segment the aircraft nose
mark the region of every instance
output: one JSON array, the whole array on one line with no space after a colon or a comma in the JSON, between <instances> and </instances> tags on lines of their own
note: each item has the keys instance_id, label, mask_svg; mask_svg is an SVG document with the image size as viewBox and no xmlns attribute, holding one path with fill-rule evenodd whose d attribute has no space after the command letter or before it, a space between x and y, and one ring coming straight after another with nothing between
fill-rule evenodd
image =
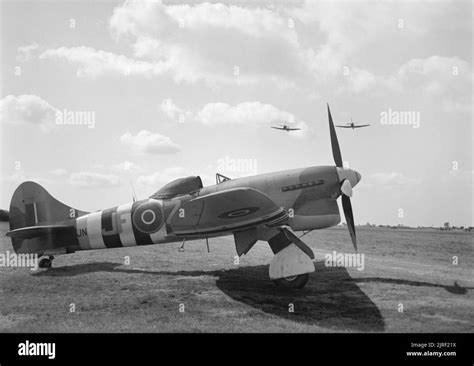
<instances>
[{"instance_id":1,"label":"aircraft nose","mask_svg":"<svg viewBox=\"0 0 474 366\"><path fill-rule=\"evenodd\" d=\"M355 171L356 179L357 179L357 183L360 182L361 178L361 174L359 172Z\"/></svg>"}]
</instances>

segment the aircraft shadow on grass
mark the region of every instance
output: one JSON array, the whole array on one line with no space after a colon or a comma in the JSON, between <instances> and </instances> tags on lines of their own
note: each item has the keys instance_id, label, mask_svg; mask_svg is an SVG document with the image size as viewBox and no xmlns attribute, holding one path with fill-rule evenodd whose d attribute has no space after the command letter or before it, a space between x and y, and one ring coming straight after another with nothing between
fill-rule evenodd
<instances>
[{"instance_id":1,"label":"aircraft shadow on grass","mask_svg":"<svg viewBox=\"0 0 474 366\"><path fill-rule=\"evenodd\" d=\"M361 290L350 276L345 268L327 268L322 261L315 263L316 272L312 274L305 288L300 290L287 290L275 287L268 279L268 265L240 267L234 269L211 271L151 271L125 268L121 263L102 262L51 268L34 274L36 276L48 276L69 277L98 272L105 272L165 276L177 276L194 277L206 275L216 277L216 285L224 293L239 302L249 305L266 313L286 319L309 325L314 325L335 330L372 331L384 331L384 322L380 311L365 293ZM294 312L289 312L290 304L294 304Z\"/></svg>"},{"instance_id":2,"label":"aircraft shadow on grass","mask_svg":"<svg viewBox=\"0 0 474 366\"><path fill-rule=\"evenodd\" d=\"M424 282L407 280L401 279L397 279L374 277L368 277L366 278L360 278L353 280L357 283L361 283L376 282L381 283L402 285L417 286L430 287L439 288L443 288L447 291L453 294L463 295L467 293L468 290L474 289L473 287L465 287L459 286L456 280L452 286L446 285L436 284Z\"/></svg>"},{"instance_id":3,"label":"aircraft shadow on grass","mask_svg":"<svg viewBox=\"0 0 474 366\"><path fill-rule=\"evenodd\" d=\"M186 277L209 276L217 277L216 284L219 289L236 301L249 305L266 313L286 319L306 324L335 330L370 331L380 332L384 330L385 324L382 316L378 308L364 292L359 288L358 283L374 282L416 286L425 286L443 288L454 294L465 294L469 288L460 287L457 283L452 286L398 279L371 277L365 278L352 278L344 267L325 267L324 262L315 262L315 273L311 274L307 286L300 290L287 290L272 286L268 279L268 265L239 267L234 269L210 271L152 271L136 269L126 269L121 263L101 262L99 263L90 263L61 267L55 267L33 274L35 276L47 276L70 277L91 273L100 272L123 273L162 276L182 276ZM289 312L289 305L294 303L294 313Z\"/></svg>"}]
</instances>

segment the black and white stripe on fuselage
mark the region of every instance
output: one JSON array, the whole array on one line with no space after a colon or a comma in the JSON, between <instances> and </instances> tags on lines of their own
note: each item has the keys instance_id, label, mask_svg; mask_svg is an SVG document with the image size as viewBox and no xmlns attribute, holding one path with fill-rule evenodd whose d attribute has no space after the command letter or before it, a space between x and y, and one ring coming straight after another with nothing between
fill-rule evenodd
<instances>
[{"instance_id":1,"label":"black and white stripe on fuselage","mask_svg":"<svg viewBox=\"0 0 474 366\"><path fill-rule=\"evenodd\" d=\"M167 238L166 219L163 206L163 200L148 199L146 200L125 204L114 208L98 211L79 217L76 221L76 233L80 249L85 250L124 247L155 244L168 241Z\"/></svg>"}]
</instances>

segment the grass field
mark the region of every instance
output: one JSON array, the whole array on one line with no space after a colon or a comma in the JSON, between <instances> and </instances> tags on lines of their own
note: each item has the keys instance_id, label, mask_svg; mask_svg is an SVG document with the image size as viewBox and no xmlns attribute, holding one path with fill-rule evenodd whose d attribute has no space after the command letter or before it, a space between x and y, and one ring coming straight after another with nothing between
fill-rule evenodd
<instances>
[{"instance_id":1,"label":"grass field","mask_svg":"<svg viewBox=\"0 0 474 366\"><path fill-rule=\"evenodd\" d=\"M211 239L209 254L204 241L187 242L185 252L178 252L178 244L173 244L83 252L56 257L52 269L0 268L0 332L474 332L474 276L473 233L369 228L358 229L359 252L365 254L365 267L363 271L351 268L325 266L324 255L333 251L351 252L352 248L347 230L339 227L307 234L303 239L316 252L315 271L304 290L292 291L277 289L268 278L268 264L273 256L267 243L260 242L236 265L233 237ZM4 236L8 224L0 223L0 253L12 250L10 240ZM453 255L459 258L459 265L453 265ZM126 255L130 257L130 265L124 265Z\"/></svg>"}]
</instances>

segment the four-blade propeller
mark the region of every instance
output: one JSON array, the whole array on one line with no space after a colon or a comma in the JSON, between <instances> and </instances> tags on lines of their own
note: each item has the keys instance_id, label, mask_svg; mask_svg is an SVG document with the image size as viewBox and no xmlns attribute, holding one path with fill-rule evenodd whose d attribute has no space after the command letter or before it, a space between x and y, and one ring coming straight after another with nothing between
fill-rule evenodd
<instances>
[{"instance_id":1,"label":"four-blade propeller","mask_svg":"<svg viewBox=\"0 0 474 366\"><path fill-rule=\"evenodd\" d=\"M349 179L343 179L341 186L341 192L342 204L345 217L354 248L357 252L357 243L354 220L351 202L350 198L352 195L352 185ZM331 114L329 106L327 104L330 134L332 150L334 160L337 167L342 169L343 167L342 157L336 133ZM360 179L360 176L357 178Z\"/></svg>"}]
</instances>

